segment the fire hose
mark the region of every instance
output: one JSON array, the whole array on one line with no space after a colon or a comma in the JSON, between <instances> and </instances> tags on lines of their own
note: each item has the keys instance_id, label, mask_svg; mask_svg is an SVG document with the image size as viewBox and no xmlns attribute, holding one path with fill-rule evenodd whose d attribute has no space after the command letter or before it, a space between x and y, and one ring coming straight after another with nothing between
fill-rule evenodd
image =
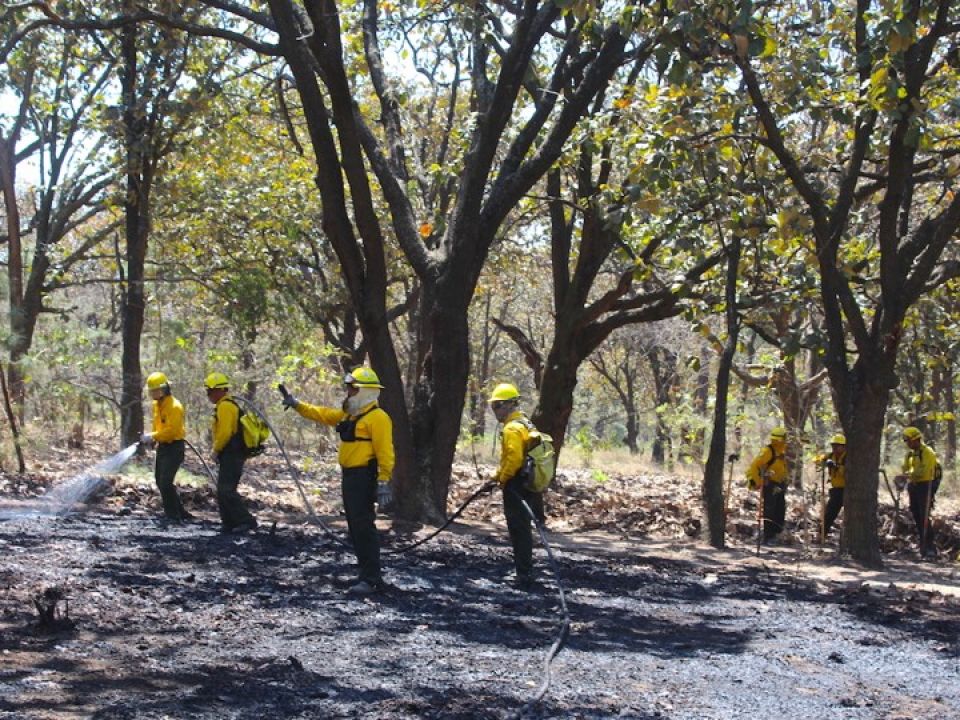
<instances>
[{"instance_id":1,"label":"fire hose","mask_svg":"<svg viewBox=\"0 0 960 720\"><path fill-rule=\"evenodd\" d=\"M571 622L566 601L566 595L556 559L547 540L544 527L526 501L520 497L521 504L535 526L548 559L557 586L561 618L558 634L546 654L543 666L543 680L534 695L513 717L520 718L529 710L542 700L549 688L552 681L551 665L554 659L562 649L569 635ZM349 543L344 540L331 528L322 521L312 508L299 477L300 473L289 457L280 437L262 410L250 399L237 395L231 395L234 399L238 400L260 417L270 430L293 477L309 517L330 537L343 547L350 547ZM403 554L433 539L450 526L477 498L493 489L496 481L490 481L473 493L442 525L425 537L404 546L385 550L383 554L396 555ZM203 462L205 468L212 478L209 467Z\"/></svg>"}]
</instances>

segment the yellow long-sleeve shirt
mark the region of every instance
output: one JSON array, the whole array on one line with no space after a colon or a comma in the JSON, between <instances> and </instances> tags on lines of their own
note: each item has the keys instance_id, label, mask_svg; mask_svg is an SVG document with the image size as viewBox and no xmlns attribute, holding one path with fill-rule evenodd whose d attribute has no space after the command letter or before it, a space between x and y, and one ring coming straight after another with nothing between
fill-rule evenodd
<instances>
[{"instance_id":1,"label":"yellow long-sleeve shirt","mask_svg":"<svg viewBox=\"0 0 960 720\"><path fill-rule=\"evenodd\" d=\"M495 479L502 487L521 470L529 447L530 432L525 415L519 410L509 415L504 423L501 433L501 452L500 461Z\"/></svg>"},{"instance_id":2,"label":"yellow long-sleeve shirt","mask_svg":"<svg viewBox=\"0 0 960 720\"><path fill-rule=\"evenodd\" d=\"M902 470L911 484L931 482L935 477L938 461L935 452L926 443L921 443L917 450L910 450L903 461Z\"/></svg>"},{"instance_id":3,"label":"yellow long-sleeve shirt","mask_svg":"<svg viewBox=\"0 0 960 720\"><path fill-rule=\"evenodd\" d=\"M338 451L338 463L345 468L365 467L375 458L377 462L378 482L389 482L392 476L395 460L392 430L392 421L387 413L374 402L365 406L354 416L341 409L313 405L300 401L295 409L301 416L319 423L334 426L344 420L356 418L355 440L349 441L341 440Z\"/></svg>"},{"instance_id":4,"label":"yellow long-sleeve shirt","mask_svg":"<svg viewBox=\"0 0 960 720\"><path fill-rule=\"evenodd\" d=\"M826 453L817 457L815 460L818 467L823 467L828 460L833 460L835 466L827 468L829 479L833 488L845 488L845 469L846 451L843 451L838 457L831 453Z\"/></svg>"},{"instance_id":5,"label":"yellow long-sleeve shirt","mask_svg":"<svg viewBox=\"0 0 960 720\"><path fill-rule=\"evenodd\" d=\"M212 428L213 453L221 453L239 429L240 408L228 393L218 401L214 408L214 418Z\"/></svg>"},{"instance_id":6,"label":"yellow long-sleeve shirt","mask_svg":"<svg viewBox=\"0 0 960 720\"><path fill-rule=\"evenodd\" d=\"M165 444L184 439L186 434L184 409L180 401L171 395L166 395L159 400L153 400L153 419L151 436L158 444Z\"/></svg>"},{"instance_id":7,"label":"yellow long-sleeve shirt","mask_svg":"<svg viewBox=\"0 0 960 720\"><path fill-rule=\"evenodd\" d=\"M782 484L787 479L788 471L785 447L777 450L772 444L764 447L754 459L747 471L746 475L751 487L757 488L763 485L764 480L778 484Z\"/></svg>"}]
</instances>

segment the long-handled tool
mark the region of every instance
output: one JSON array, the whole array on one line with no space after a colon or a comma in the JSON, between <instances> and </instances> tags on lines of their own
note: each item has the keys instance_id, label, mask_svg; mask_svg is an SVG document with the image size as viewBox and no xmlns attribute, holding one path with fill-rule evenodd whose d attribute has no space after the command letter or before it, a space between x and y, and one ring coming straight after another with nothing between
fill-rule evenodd
<instances>
[{"instance_id":1,"label":"long-handled tool","mask_svg":"<svg viewBox=\"0 0 960 720\"><path fill-rule=\"evenodd\" d=\"M899 515L900 499L903 485L895 480L896 493L891 485L886 472L883 468L879 468L879 472L883 479L894 506L893 519L893 525L892 529L894 536L899 535Z\"/></svg>"},{"instance_id":2,"label":"long-handled tool","mask_svg":"<svg viewBox=\"0 0 960 720\"><path fill-rule=\"evenodd\" d=\"M932 506L933 494L933 487L934 481L932 480L925 483L926 487L925 514L924 516L923 531L921 539L921 556L925 555L927 551L928 540L931 524L931 519L930 515Z\"/></svg>"},{"instance_id":3,"label":"long-handled tool","mask_svg":"<svg viewBox=\"0 0 960 720\"><path fill-rule=\"evenodd\" d=\"M764 506L765 502L764 497L764 490L767 482L765 474L761 474L761 482L758 489L759 496L758 499L757 524L757 540L756 553L759 557L763 538Z\"/></svg>"},{"instance_id":4,"label":"long-handled tool","mask_svg":"<svg viewBox=\"0 0 960 720\"><path fill-rule=\"evenodd\" d=\"M819 542L822 547L826 540L826 482L825 478L827 470L827 463L832 461L828 460L820 467L820 521Z\"/></svg>"}]
</instances>

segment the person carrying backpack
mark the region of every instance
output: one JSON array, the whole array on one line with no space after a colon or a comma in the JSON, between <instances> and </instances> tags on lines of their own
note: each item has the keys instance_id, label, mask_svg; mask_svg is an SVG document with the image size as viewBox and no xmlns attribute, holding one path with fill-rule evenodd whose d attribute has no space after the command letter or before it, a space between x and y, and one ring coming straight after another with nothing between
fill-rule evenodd
<instances>
[{"instance_id":1,"label":"person carrying backpack","mask_svg":"<svg viewBox=\"0 0 960 720\"><path fill-rule=\"evenodd\" d=\"M378 404L379 393L383 388L376 373L368 367L360 367L345 376L344 383L347 394L341 409L313 405L299 401L281 386L283 406L295 409L301 416L319 423L336 427L340 440L338 459L342 473L341 490L348 531L357 560L359 578L347 591L356 595L368 595L382 591L385 586L381 571L379 534L375 524L375 503L385 510L392 502L391 480L395 461L391 418Z\"/></svg>"},{"instance_id":2,"label":"person carrying backpack","mask_svg":"<svg viewBox=\"0 0 960 720\"><path fill-rule=\"evenodd\" d=\"M183 462L185 453L185 436L184 409L180 401L172 395L170 386L166 375L160 371L149 374L146 382L148 393L152 400L153 410L152 432L143 432L140 443L146 447L156 446L155 473L155 481L160 493L164 514L168 520L178 523L193 517L183 507L174 483L176 475Z\"/></svg>"},{"instance_id":3,"label":"person carrying backpack","mask_svg":"<svg viewBox=\"0 0 960 720\"><path fill-rule=\"evenodd\" d=\"M845 480L846 442L844 434L837 434L831 440L831 452L817 457L816 462L817 466L826 469L831 485L822 520L823 524L822 532L824 539L829 534L833 524L843 507Z\"/></svg>"},{"instance_id":4,"label":"person carrying backpack","mask_svg":"<svg viewBox=\"0 0 960 720\"><path fill-rule=\"evenodd\" d=\"M763 514L763 541L770 544L784 529L786 511L785 494L789 468L786 460L787 442L787 430L782 427L776 427L771 432L768 443L753 460L746 473L748 484L751 489L758 489L762 492Z\"/></svg>"},{"instance_id":5,"label":"person carrying backpack","mask_svg":"<svg viewBox=\"0 0 960 720\"><path fill-rule=\"evenodd\" d=\"M502 490L504 513L512 546L515 570L514 583L518 588L529 589L535 580L533 561L533 541L530 517L523 506L523 502L527 503L539 522L544 522L543 494L527 489L526 483L529 467L526 461L531 445L531 432L536 429L519 407L520 393L514 385L502 382L493 389L488 402L498 422L502 424L500 461L494 478Z\"/></svg>"},{"instance_id":6,"label":"person carrying backpack","mask_svg":"<svg viewBox=\"0 0 960 720\"><path fill-rule=\"evenodd\" d=\"M918 428L911 426L904 429L903 438L909 449L902 464L902 474L896 476L895 481L899 488L907 486L911 514L914 518L918 534L921 557L935 557L934 535L930 520L930 515L935 495L939 487L942 473L935 451L923 441L923 435Z\"/></svg>"},{"instance_id":7,"label":"person carrying backpack","mask_svg":"<svg viewBox=\"0 0 960 720\"><path fill-rule=\"evenodd\" d=\"M212 430L214 460L218 466L217 483L217 499L222 532L240 534L256 529L257 521L247 508L238 491L238 487L248 453L240 422L241 411L239 405L230 397L228 376L219 372L212 372L206 377L205 384L207 398L214 406Z\"/></svg>"}]
</instances>

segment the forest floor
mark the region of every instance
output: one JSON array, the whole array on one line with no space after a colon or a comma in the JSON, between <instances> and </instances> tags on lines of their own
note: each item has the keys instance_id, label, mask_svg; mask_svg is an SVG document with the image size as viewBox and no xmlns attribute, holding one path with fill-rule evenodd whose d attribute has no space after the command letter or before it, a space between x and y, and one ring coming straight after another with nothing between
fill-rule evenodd
<instances>
[{"instance_id":1,"label":"forest floor","mask_svg":"<svg viewBox=\"0 0 960 720\"><path fill-rule=\"evenodd\" d=\"M213 495L189 460L182 496L198 520L178 526L161 522L150 470L133 464L75 511L60 517L34 513L44 492L77 473L76 455L25 476L0 472L0 718L250 718L504 718L518 715L542 683L544 659L561 623L557 584L541 551L537 551L544 578L532 592L520 592L504 579L512 563L497 497L483 496L450 531L407 553L383 557L390 589L372 598L356 599L343 593L353 577L352 556L305 516L289 472L272 456L252 460L242 490L262 525L253 535L220 535ZM548 536L557 560L572 626L568 641L553 663L552 684L525 718L848 718L855 719L960 718L960 513L954 500L937 507L942 552L937 562L918 562L904 511L895 524L890 501L881 509L885 569L867 572L836 554L836 535L821 549L810 526L818 503L792 495L789 536L782 544L755 552L752 498L739 489L733 494L730 548L717 552L696 539L700 525L696 483L670 474L596 475L566 471L548 498ZM304 481L315 511L340 533L337 473L321 466ZM453 483L452 509L482 483L473 468L461 466ZM395 547L430 530L402 532L383 517L384 548Z\"/></svg>"}]
</instances>

